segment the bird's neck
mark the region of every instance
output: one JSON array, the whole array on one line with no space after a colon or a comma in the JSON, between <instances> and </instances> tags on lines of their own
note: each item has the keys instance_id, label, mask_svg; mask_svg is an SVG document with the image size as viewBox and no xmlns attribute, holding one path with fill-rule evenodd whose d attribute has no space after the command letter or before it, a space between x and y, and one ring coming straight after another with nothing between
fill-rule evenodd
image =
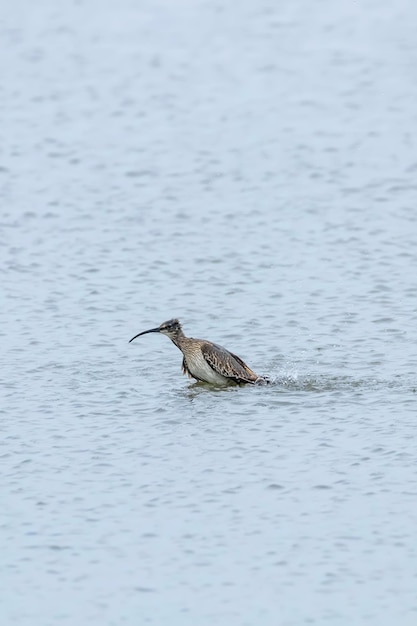
<instances>
[{"instance_id":1,"label":"bird's neck","mask_svg":"<svg viewBox=\"0 0 417 626\"><path fill-rule=\"evenodd\" d=\"M181 350L181 347L187 339L184 334L182 330L180 330L175 333L175 335L170 336L171 341Z\"/></svg>"}]
</instances>

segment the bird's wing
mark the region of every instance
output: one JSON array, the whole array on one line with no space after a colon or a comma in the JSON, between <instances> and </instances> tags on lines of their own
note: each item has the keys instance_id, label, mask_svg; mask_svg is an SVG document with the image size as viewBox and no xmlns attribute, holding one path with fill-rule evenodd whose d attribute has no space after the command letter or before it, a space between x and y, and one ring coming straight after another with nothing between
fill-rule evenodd
<instances>
[{"instance_id":1,"label":"bird's wing","mask_svg":"<svg viewBox=\"0 0 417 626\"><path fill-rule=\"evenodd\" d=\"M185 356L182 361L182 372L184 375L189 373L188 370L185 359Z\"/></svg>"},{"instance_id":2,"label":"bird's wing","mask_svg":"<svg viewBox=\"0 0 417 626\"><path fill-rule=\"evenodd\" d=\"M207 362L213 370L225 377L236 381L237 382L253 383L259 378L244 362L241 358L218 345L210 343L204 343L201 347L202 354Z\"/></svg>"},{"instance_id":3,"label":"bird's wing","mask_svg":"<svg viewBox=\"0 0 417 626\"><path fill-rule=\"evenodd\" d=\"M184 356L182 363L182 372L184 375L187 374L189 378L193 378L197 380L199 380L200 379L196 379L196 377L192 375L187 366L187 364Z\"/></svg>"}]
</instances>

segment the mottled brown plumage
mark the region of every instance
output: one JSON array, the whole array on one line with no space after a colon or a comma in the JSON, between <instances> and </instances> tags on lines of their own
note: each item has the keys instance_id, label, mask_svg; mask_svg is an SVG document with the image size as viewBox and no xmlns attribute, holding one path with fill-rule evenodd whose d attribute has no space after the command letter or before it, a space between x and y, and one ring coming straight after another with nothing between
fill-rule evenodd
<instances>
[{"instance_id":1,"label":"mottled brown plumage","mask_svg":"<svg viewBox=\"0 0 417 626\"><path fill-rule=\"evenodd\" d=\"M218 345L208 341L185 337L180 323L176 318L163 323L159 327L142 332L134 336L131 341L144 334L158 332L167 335L172 341L183 353L182 372L199 381L217 384L226 384L230 382L255 384L268 381L264 378L259 376L245 364L241 358Z\"/></svg>"}]
</instances>

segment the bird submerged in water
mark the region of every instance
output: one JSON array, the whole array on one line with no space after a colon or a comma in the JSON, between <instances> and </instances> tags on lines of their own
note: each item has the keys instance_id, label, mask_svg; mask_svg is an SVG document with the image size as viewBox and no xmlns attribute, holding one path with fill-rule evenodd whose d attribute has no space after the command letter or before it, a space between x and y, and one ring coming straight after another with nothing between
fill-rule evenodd
<instances>
[{"instance_id":1,"label":"bird submerged in water","mask_svg":"<svg viewBox=\"0 0 417 626\"><path fill-rule=\"evenodd\" d=\"M267 379L258 375L246 365L241 358L222 347L209 341L185 337L179 319L173 319L163 323L158 327L136 334L129 342L144 334L151 333L161 333L168 336L175 345L183 352L182 372L190 377L202 382L223 385L233 382L239 384L245 383L254 384L267 383Z\"/></svg>"}]
</instances>

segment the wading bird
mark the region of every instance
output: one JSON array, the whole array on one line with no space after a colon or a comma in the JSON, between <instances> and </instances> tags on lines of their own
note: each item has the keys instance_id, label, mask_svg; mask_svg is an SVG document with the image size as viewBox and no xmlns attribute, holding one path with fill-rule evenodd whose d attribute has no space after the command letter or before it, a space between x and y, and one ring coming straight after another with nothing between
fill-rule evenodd
<instances>
[{"instance_id":1,"label":"wading bird","mask_svg":"<svg viewBox=\"0 0 417 626\"><path fill-rule=\"evenodd\" d=\"M158 327L136 334L129 342L144 334L151 333L161 333L169 337L174 344L183 352L182 372L198 381L223 385L232 382L239 384L243 383L256 384L269 382L266 378L259 376L245 364L241 358L222 347L209 341L185 337L180 322L176 318L163 323Z\"/></svg>"}]
</instances>

